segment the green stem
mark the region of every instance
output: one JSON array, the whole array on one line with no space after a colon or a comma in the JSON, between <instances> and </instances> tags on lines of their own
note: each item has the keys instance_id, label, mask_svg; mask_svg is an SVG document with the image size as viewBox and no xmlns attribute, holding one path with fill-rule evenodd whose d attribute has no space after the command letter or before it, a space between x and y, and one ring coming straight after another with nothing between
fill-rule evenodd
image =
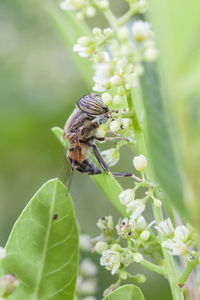
<instances>
[{"instance_id":1,"label":"green stem","mask_svg":"<svg viewBox=\"0 0 200 300\"><path fill-rule=\"evenodd\" d=\"M198 257L195 257L191 260L189 260L185 269L178 280L177 284L179 288L182 288L183 287L186 280L187 280L193 269L198 263L199 260Z\"/></svg>"},{"instance_id":2,"label":"green stem","mask_svg":"<svg viewBox=\"0 0 200 300\"><path fill-rule=\"evenodd\" d=\"M116 31L118 30L118 25L117 20L115 16L110 9L107 9L103 11L103 13L105 17L109 23L112 29Z\"/></svg>"},{"instance_id":3,"label":"green stem","mask_svg":"<svg viewBox=\"0 0 200 300\"><path fill-rule=\"evenodd\" d=\"M119 20L118 23L120 26L123 26L133 15L137 13L137 7L133 6L135 7L133 7L126 12Z\"/></svg>"},{"instance_id":4,"label":"green stem","mask_svg":"<svg viewBox=\"0 0 200 300\"><path fill-rule=\"evenodd\" d=\"M163 267L159 266L144 259L140 264L144 266L146 268L152 271L165 276Z\"/></svg>"}]
</instances>

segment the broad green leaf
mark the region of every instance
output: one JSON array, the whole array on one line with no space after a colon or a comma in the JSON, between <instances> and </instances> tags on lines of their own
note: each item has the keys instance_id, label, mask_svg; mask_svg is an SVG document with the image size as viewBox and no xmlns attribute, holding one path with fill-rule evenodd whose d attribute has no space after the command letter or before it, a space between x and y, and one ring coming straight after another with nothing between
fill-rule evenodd
<instances>
[{"instance_id":1,"label":"broad green leaf","mask_svg":"<svg viewBox=\"0 0 200 300\"><path fill-rule=\"evenodd\" d=\"M91 176L90 177L104 193L120 213L124 216L128 215L127 214L125 206L121 205L120 201L119 200L119 195L123 190L121 186L118 182L113 176L109 175L105 172L103 172L103 173L99 175ZM66 141L62 141L62 134L63 130L58 127L54 127L53 126L52 131L61 143L66 149L67 145ZM96 163L96 158L95 160L94 155L90 154L90 157L93 162Z\"/></svg>"},{"instance_id":2,"label":"broad green leaf","mask_svg":"<svg viewBox=\"0 0 200 300\"><path fill-rule=\"evenodd\" d=\"M85 23L81 21L77 21L77 20L71 13L67 11L63 12L55 4L51 3L48 7L48 12L55 26L62 38L69 54L70 54L77 66L80 72L88 87L91 89L92 85L92 79L93 75L92 64L88 59L82 58L76 53L72 50L74 45L77 41L79 37L83 36L87 36L91 34L89 29Z\"/></svg>"},{"instance_id":3,"label":"broad green leaf","mask_svg":"<svg viewBox=\"0 0 200 300\"><path fill-rule=\"evenodd\" d=\"M78 233L71 198L64 185L57 179L53 179L45 183L33 197L24 210L14 226L6 246L7 256L3 262L3 274L11 273L15 275L20 284L9 299L20 300L41 300L45 299L60 300L73 299L78 265Z\"/></svg>"},{"instance_id":4,"label":"broad green leaf","mask_svg":"<svg viewBox=\"0 0 200 300\"><path fill-rule=\"evenodd\" d=\"M175 153L169 132L168 121L162 100L160 85L154 64L145 64L145 72L141 79L143 99L146 117L146 129L148 137L148 150L151 162L156 178L157 179L172 205L174 205L182 216L187 216L188 212L185 205L183 197L183 185L176 158Z\"/></svg>"},{"instance_id":5,"label":"broad green leaf","mask_svg":"<svg viewBox=\"0 0 200 300\"><path fill-rule=\"evenodd\" d=\"M120 287L110 294L103 299L105 300L144 300L144 297L139 287L132 285L128 285L128 284L121 287Z\"/></svg>"}]
</instances>

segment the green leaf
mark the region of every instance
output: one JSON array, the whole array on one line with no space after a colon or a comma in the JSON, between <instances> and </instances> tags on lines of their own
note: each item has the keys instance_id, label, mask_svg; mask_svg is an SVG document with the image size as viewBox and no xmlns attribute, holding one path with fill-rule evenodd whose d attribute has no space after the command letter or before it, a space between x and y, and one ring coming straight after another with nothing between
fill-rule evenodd
<instances>
[{"instance_id":1,"label":"green leaf","mask_svg":"<svg viewBox=\"0 0 200 300\"><path fill-rule=\"evenodd\" d=\"M7 256L3 262L3 274L11 273L15 275L20 284L9 299L21 300L23 299L38 300L47 299L51 300L73 299L76 279L78 266L78 233L71 198L64 185L57 179L53 179L45 183L33 197L24 210L14 226L6 246Z\"/></svg>"},{"instance_id":2,"label":"green leaf","mask_svg":"<svg viewBox=\"0 0 200 300\"><path fill-rule=\"evenodd\" d=\"M144 300L144 297L139 287L132 285L126 284L128 285L125 285L116 289L116 290L104 298L104 300Z\"/></svg>"},{"instance_id":3,"label":"green leaf","mask_svg":"<svg viewBox=\"0 0 200 300\"><path fill-rule=\"evenodd\" d=\"M121 186L115 178L105 172L103 172L103 173L99 175L91 176L90 177L104 193L116 208L123 216L127 216L126 208L120 203L119 199L119 195L123 190ZM54 127L51 129L61 144L66 148L67 146L67 142L63 140L62 141L62 136L63 130L58 127ZM93 162L96 163L96 158L95 160L94 155L90 154L90 157Z\"/></svg>"},{"instance_id":4,"label":"green leaf","mask_svg":"<svg viewBox=\"0 0 200 300\"><path fill-rule=\"evenodd\" d=\"M188 211L184 202L183 193L183 185L175 153L169 132L168 123L168 119L162 100L160 85L154 64L144 64L145 72L141 79L142 90L146 119L146 129L148 137L148 151L156 179L157 179L172 205L174 205L182 216L188 216Z\"/></svg>"}]
</instances>

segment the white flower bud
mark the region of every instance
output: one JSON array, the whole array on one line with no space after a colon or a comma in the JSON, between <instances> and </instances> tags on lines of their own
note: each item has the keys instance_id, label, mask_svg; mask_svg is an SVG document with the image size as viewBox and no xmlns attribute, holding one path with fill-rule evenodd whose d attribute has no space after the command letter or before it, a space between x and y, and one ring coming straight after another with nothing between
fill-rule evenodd
<instances>
[{"instance_id":1,"label":"white flower bud","mask_svg":"<svg viewBox=\"0 0 200 300\"><path fill-rule=\"evenodd\" d=\"M144 217L142 216L140 216L136 219L130 219L130 223L132 232L135 232L140 233L146 229L147 225L147 224Z\"/></svg>"},{"instance_id":2,"label":"white flower bud","mask_svg":"<svg viewBox=\"0 0 200 300\"><path fill-rule=\"evenodd\" d=\"M113 104L117 106L121 106L123 102L123 98L121 96L117 95L115 95L113 100Z\"/></svg>"},{"instance_id":3,"label":"white flower bud","mask_svg":"<svg viewBox=\"0 0 200 300\"><path fill-rule=\"evenodd\" d=\"M154 47L149 47L151 48L147 48L144 53L144 57L146 61L151 62L157 59L158 55L158 49Z\"/></svg>"},{"instance_id":4,"label":"white flower bud","mask_svg":"<svg viewBox=\"0 0 200 300\"><path fill-rule=\"evenodd\" d=\"M85 251L90 251L91 247L91 240L89 235L85 234L81 234L79 237L79 244L80 250Z\"/></svg>"},{"instance_id":5,"label":"white flower bud","mask_svg":"<svg viewBox=\"0 0 200 300\"><path fill-rule=\"evenodd\" d=\"M105 28L103 31L103 32L105 35L109 35L113 33L113 30L110 28Z\"/></svg>"},{"instance_id":6,"label":"white flower bud","mask_svg":"<svg viewBox=\"0 0 200 300\"><path fill-rule=\"evenodd\" d=\"M2 247L0 247L0 260L4 259L6 256L6 249Z\"/></svg>"},{"instance_id":7,"label":"white flower bud","mask_svg":"<svg viewBox=\"0 0 200 300\"><path fill-rule=\"evenodd\" d=\"M130 253L126 253L122 255L121 260L122 264L126 267L132 263L133 261L133 257Z\"/></svg>"},{"instance_id":8,"label":"white flower bud","mask_svg":"<svg viewBox=\"0 0 200 300\"><path fill-rule=\"evenodd\" d=\"M121 246L118 244L113 244L111 248L111 250L119 252L121 251Z\"/></svg>"},{"instance_id":9,"label":"white flower bud","mask_svg":"<svg viewBox=\"0 0 200 300\"><path fill-rule=\"evenodd\" d=\"M111 77L110 81L112 85L116 86L120 86L122 83L122 78L120 76L116 75L112 76L114 77Z\"/></svg>"},{"instance_id":10,"label":"white flower bud","mask_svg":"<svg viewBox=\"0 0 200 300\"><path fill-rule=\"evenodd\" d=\"M97 131L97 136L100 137L105 137L106 135L106 131L103 127L99 127Z\"/></svg>"},{"instance_id":11,"label":"white flower bud","mask_svg":"<svg viewBox=\"0 0 200 300\"><path fill-rule=\"evenodd\" d=\"M144 230L140 235L140 237L143 241L147 241L148 240L150 236L150 232L148 230Z\"/></svg>"},{"instance_id":12,"label":"white flower bud","mask_svg":"<svg viewBox=\"0 0 200 300\"><path fill-rule=\"evenodd\" d=\"M136 21L133 23L132 30L133 34L135 39L139 42L140 42L149 38L152 36L151 25L150 23L141 21Z\"/></svg>"},{"instance_id":13,"label":"white flower bud","mask_svg":"<svg viewBox=\"0 0 200 300\"><path fill-rule=\"evenodd\" d=\"M118 235L125 239L127 239L131 234L131 225L130 227L128 218L123 218L125 219L122 219L121 223L116 225L116 228Z\"/></svg>"},{"instance_id":14,"label":"white flower bud","mask_svg":"<svg viewBox=\"0 0 200 300\"><path fill-rule=\"evenodd\" d=\"M140 156L135 156L133 160L133 162L134 166L137 171L142 171L146 169L147 165L147 160L145 156L143 155L138 155Z\"/></svg>"},{"instance_id":15,"label":"white flower bud","mask_svg":"<svg viewBox=\"0 0 200 300\"><path fill-rule=\"evenodd\" d=\"M124 205L126 205L132 201L133 201L135 197L135 193L133 189L128 189L126 190L125 190L119 194L120 203Z\"/></svg>"},{"instance_id":16,"label":"white flower bud","mask_svg":"<svg viewBox=\"0 0 200 300\"><path fill-rule=\"evenodd\" d=\"M103 93L102 96L102 100L105 105L108 106L112 104L112 97L109 93L105 92L107 93Z\"/></svg>"},{"instance_id":17,"label":"white flower bud","mask_svg":"<svg viewBox=\"0 0 200 300\"><path fill-rule=\"evenodd\" d=\"M143 260L143 255L139 253L134 253L133 258L134 261L138 263L142 262Z\"/></svg>"},{"instance_id":18,"label":"white flower bud","mask_svg":"<svg viewBox=\"0 0 200 300\"><path fill-rule=\"evenodd\" d=\"M125 91L123 87L119 87L117 91L117 94L122 97L125 95Z\"/></svg>"},{"instance_id":19,"label":"white flower bud","mask_svg":"<svg viewBox=\"0 0 200 300\"><path fill-rule=\"evenodd\" d=\"M125 280L127 279L127 273L125 271L121 271L119 275L120 279Z\"/></svg>"},{"instance_id":20,"label":"white flower bud","mask_svg":"<svg viewBox=\"0 0 200 300\"><path fill-rule=\"evenodd\" d=\"M91 18L95 16L96 12L96 9L93 7L92 6L88 6L85 11L85 12L87 16L87 17L91 17Z\"/></svg>"},{"instance_id":21,"label":"white flower bud","mask_svg":"<svg viewBox=\"0 0 200 300\"><path fill-rule=\"evenodd\" d=\"M120 120L114 120L110 123L109 127L111 132L115 132L119 130L120 130Z\"/></svg>"},{"instance_id":22,"label":"white flower bud","mask_svg":"<svg viewBox=\"0 0 200 300\"><path fill-rule=\"evenodd\" d=\"M95 29L94 27L92 31L93 35L98 36L101 34L101 29L97 27L95 27Z\"/></svg>"},{"instance_id":23,"label":"white flower bud","mask_svg":"<svg viewBox=\"0 0 200 300\"><path fill-rule=\"evenodd\" d=\"M127 118L123 118L121 122L122 129L126 129L130 127L129 126L131 125L131 120Z\"/></svg>"},{"instance_id":24,"label":"white flower bud","mask_svg":"<svg viewBox=\"0 0 200 300\"><path fill-rule=\"evenodd\" d=\"M113 166L116 165L120 158L119 149L117 148L110 148L112 149L105 150L101 152L101 154L104 159L109 166Z\"/></svg>"},{"instance_id":25,"label":"white flower bud","mask_svg":"<svg viewBox=\"0 0 200 300\"><path fill-rule=\"evenodd\" d=\"M156 207L161 207L162 206L162 202L158 199L154 199L154 201L153 202Z\"/></svg>"},{"instance_id":26,"label":"white flower bud","mask_svg":"<svg viewBox=\"0 0 200 300\"><path fill-rule=\"evenodd\" d=\"M91 259L87 258L86 258L84 259L83 259L80 265L79 270L82 275L85 276L89 277L90 276L95 276L97 273L97 268L95 264L93 263Z\"/></svg>"},{"instance_id":27,"label":"white flower bud","mask_svg":"<svg viewBox=\"0 0 200 300\"><path fill-rule=\"evenodd\" d=\"M120 30L117 31L117 35L119 40L124 41L128 39L129 35L128 29L124 26L118 29Z\"/></svg>"},{"instance_id":28,"label":"white flower bud","mask_svg":"<svg viewBox=\"0 0 200 300\"><path fill-rule=\"evenodd\" d=\"M109 2L106 0L102 0L98 2L98 7L101 9L107 9L109 6Z\"/></svg>"},{"instance_id":29,"label":"white flower bud","mask_svg":"<svg viewBox=\"0 0 200 300\"><path fill-rule=\"evenodd\" d=\"M90 42L90 38L86 36L83 36L79 38L77 42L80 46L88 46Z\"/></svg>"},{"instance_id":30,"label":"white flower bud","mask_svg":"<svg viewBox=\"0 0 200 300\"><path fill-rule=\"evenodd\" d=\"M138 5L137 3L138 11L141 13L145 13L146 12L148 8L148 4L146 0L139 0Z\"/></svg>"},{"instance_id":31,"label":"white flower bud","mask_svg":"<svg viewBox=\"0 0 200 300\"><path fill-rule=\"evenodd\" d=\"M95 251L100 254L105 250L107 250L109 247L107 243L102 241L98 242L97 242L95 246Z\"/></svg>"},{"instance_id":32,"label":"white flower bud","mask_svg":"<svg viewBox=\"0 0 200 300\"><path fill-rule=\"evenodd\" d=\"M85 0L65 0L60 3L60 8L64 10L74 11L79 10L84 6L84 4Z\"/></svg>"}]
</instances>

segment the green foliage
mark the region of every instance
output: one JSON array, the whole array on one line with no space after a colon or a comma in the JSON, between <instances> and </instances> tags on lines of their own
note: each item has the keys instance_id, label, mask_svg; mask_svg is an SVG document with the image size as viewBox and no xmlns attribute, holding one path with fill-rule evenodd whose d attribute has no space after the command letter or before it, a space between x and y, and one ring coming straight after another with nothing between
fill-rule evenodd
<instances>
[{"instance_id":1,"label":"green foliage","mask_svg":"<svg viewBox=\"0 0 200 300\"><path fill-rule=\"evenodd\" d=\"M164 109L162 97L160 89L160 85L157 74L156 75L155 65L151 64L145 64L145 71L141 79L143 100L146 116L146 129L148 136L148 150L150 157L150 161L154 171L157 180L163 189L172 205L174 205L182 216L187 216L188 212L184 204L183 193L183 185L181 179L181 177L175 155L167 124L167 117L165 109Z\"/></svg>"},{"instance_id":2,"label":"green foliage","mask_svg":"<svg viewBox=\"0 0 200 300\"><path fill-rule=\"evenodd\" d=\"M128 284L121 287L120 287L110 294L103 299L108 300L127 300L144 300L144 297L141 291L138 287L133 285L128 285Z\"/></svg>"},{"instance_id":3,"label":"green foliage","mask_svg":"<svg viewBox=\"0 0 200 300\"><path fill-rule=\"evenodd\" d=\"M52 299L56 300L67 299L69 300L73 298L78 266L78 233L71 198L64 185L57 179L52 179L42 186L38 192L33 197L24 210L14 226L6 246L7 256L3 263L3 273L14 273L20 284L16 291L11 295L9 299Z\"/></svg>"},{"instance_id":4,"label":"green foliage","mask_svg":"<svg viewBox=\"0 0 200 300\"><path fill-rule=\"evenodd\" d=\"M122 205L121 204L119 200L119 195L123 190L121 186L118 182L113 176L109 175L105 172L104 172L100 175L94 176L90 176L91 180L93 180L97 185L105 194L111 202L122 215L125 216L127 215L126 208ZM57 138L66 149L67 145L67 141L62 140L62 134L63 130L58 127L54 127L53 126L52 131L55 135ZM90 157L94 162L96 161L93 155L91 154L90 153Z\"/></svg>"}]
</instances>

